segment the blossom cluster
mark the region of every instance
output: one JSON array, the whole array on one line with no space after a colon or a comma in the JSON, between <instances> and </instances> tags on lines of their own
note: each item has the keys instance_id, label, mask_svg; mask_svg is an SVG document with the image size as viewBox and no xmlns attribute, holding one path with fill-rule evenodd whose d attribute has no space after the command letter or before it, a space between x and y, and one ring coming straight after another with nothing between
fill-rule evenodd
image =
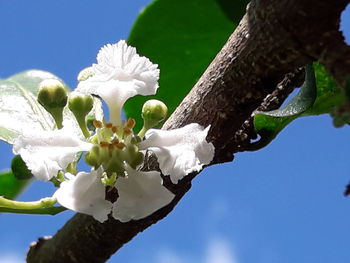
<instances>
[{"instance_id":1,"label":"blossom cluster","mask_svg":"<svg viewBox=\"0 0 350 263\"><path fill-rule=\"evenodd\" d=\"M142 171L147 151L156 155L163 176L169 176L174 185L185 176L192 172L201 170L203 166L210 163L214 155L214 146L205 140L210 126L205 128L195 123L190 124L181 128L167 131L153 128L166 116L166 108L163 103L153 100L145 104L143 112L144 126L138 134L134 132L135 120L131 118L123 120L121 114L124 103L130 98L136 95L154 95L159 87L158 82L160 72L157 65L152 63L148 58L138 55L135 48L128 46L124 40L114 44L109 44L101 48L97 56L97 63L82 71L78 78L79 82L77 87L68 97L68 107L73 112L82 132L74 132L69 125L59 118L59 114L46 105L51 91L42 95L41 103L57 121L57 129L46 131L28 131L17 138L14 143L13 152L21 156L32 173L37 179L56 182L59 187L53 195L61 205L74 211L91 215L100 222L107 220L109 215L122 222L144 218L170 203L175 195L163 185L163 180L159 171ZM86 117L97 96L107 104L109 112L109 121L104 118L93 120L91 128L87 130ZM91 171L77 173L76 164L83 155L87 164L91 166ZM117 189L118 197L114 203L106 199L106 192ZM60 85L54 81L46 81L42 86L56 87ZM55 100L53 105L59 104Z\"/></svg>"}]
</instances>

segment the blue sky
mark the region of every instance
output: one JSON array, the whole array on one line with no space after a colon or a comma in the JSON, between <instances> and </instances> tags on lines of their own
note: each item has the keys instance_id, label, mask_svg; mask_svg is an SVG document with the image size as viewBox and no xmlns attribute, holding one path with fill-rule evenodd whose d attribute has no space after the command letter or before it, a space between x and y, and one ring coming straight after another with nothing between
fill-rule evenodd
<instances>
[{"instance_id":1,"label":"blue sky","mask_svg":"<svg viewBox=\"0 0 350 263\"><path fill-rule=\"evenodd\" d=\"M145 231L120 250L109 262L143 263L271 263L348 262L349 241L350 199L342 196L345 186L350 180L348 160L350 141L349 137L350 127L334 129L328 116L321 116L316 118L306 118L295 121L268 147L256 153L242 153L237 155L234 162L208 168L194 180L192 189L168 217ZM0 79L26 69L36 68L50 71L62 78L72 87L76 84L75 79L78 72L95 61L96 53L102 45L126 38L137 14L149 1L143 0L124 1L103 0L103 4L96 1L49 1L45 0L29 1L0 1L0 8L3 12L0 18L2 40L0 44ZM54 217L4 214L0 216L0 263L24 262L24 255L29 243L42 236L54 234L73 213L66 212ZM54 189L46 183L36 182L21 195L21 200L34 200L53 193ZM1 152L0 169L6 169L11 159L11 147L1 142L0 147ZM342 30L346 32L348 44L350 40L350 9L343 17Z\"/></svg>"}]
</instances>

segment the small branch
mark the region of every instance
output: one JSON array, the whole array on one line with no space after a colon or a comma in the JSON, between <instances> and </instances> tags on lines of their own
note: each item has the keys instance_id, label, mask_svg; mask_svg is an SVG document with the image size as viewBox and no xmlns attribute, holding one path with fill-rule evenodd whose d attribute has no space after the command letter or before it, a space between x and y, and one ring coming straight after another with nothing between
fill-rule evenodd
<instances>
[{"instance_id":1,"label":"small branch","mask_svg":"<svg viewBox=\"0 0 350 263\"><path fill-rule=\"evenodd\" d=\"M24 210L37 209L51 207L57 202L56 198L51 197L43 198L37 201L23 202L25 201L18 201L7 199L1 196L0 197L0 208L4 208L19 209Z\"/></svg>"},{"instance_id":2,"label":"small branch","mask_svg":"<svg viewBox=\"0 0 350 263\"><path fill-rule=\"evenodd\" d=\"M56 207L52 207L33 209L22 209L6 208L0 207L0 213L13 213L24 214L43 215L55 215L64 211L68 209L65 208L60 206Z\"/></svg>"}]
</instances>

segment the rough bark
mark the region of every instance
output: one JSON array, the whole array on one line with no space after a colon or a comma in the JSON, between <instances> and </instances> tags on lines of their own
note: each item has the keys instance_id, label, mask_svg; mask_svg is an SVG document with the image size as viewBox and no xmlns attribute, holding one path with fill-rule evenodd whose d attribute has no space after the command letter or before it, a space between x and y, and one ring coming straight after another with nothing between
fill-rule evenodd
<instances>
[{"instance_id":1,"label":"rough bark","mask_svg":"<svg viewBox=\"0 0 350 263\"><path fill-rule=\"evenodd\" d=\"M339 29L340 15L349 0L330 1L326 0L252 0L240 24L198 82L192 90L164 125L165 129L181 127L194 121L204 126L212 125L207 139L215 145L216 153L213 163L225 162L233 160L233 153L242 150L242 138L252 136L248 128L243 125L254 110L260 106L267 95L272 93L287 74L315 60L320 60L343 87L350 68L350 48L345 43ZM196 174L190 174L177 185L166 184L177 195L173 202L150 216L141 220L123 223L110 219L105 223L101 224L89 216L77 214L52 238L40 240L31 246L27 256L27 262L104 262L116 251L135 236L167 215L182 197L191 188L191 181Z\"/></svg>"}]
</instances>

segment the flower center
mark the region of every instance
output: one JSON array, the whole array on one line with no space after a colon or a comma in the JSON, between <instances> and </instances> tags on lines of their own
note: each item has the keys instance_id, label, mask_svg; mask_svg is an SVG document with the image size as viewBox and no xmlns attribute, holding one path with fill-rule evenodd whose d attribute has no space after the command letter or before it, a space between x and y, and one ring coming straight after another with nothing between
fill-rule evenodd
<instances>
[{"instance_id":1,"label":"flower center","mask_svg":"<svg viewBox=\"0 0 350 263\"><path fill-rule=\"evenodd\" d=\"M95 120L93 124L96 129L96 133L90 140L94 145L90 151L86 154L85 158L87 163L96 169L100 166L102 166L108 178L116 177L120 176L125 177L125 170L127 165L135 169L144 162L144 156L142 152L140 152L136 144L140 142L141 138L133 133L133 129L136 123L134 119L130 118L120 126L115 126L111 123L106 123Z\"/></svg>"}]
</instances>

